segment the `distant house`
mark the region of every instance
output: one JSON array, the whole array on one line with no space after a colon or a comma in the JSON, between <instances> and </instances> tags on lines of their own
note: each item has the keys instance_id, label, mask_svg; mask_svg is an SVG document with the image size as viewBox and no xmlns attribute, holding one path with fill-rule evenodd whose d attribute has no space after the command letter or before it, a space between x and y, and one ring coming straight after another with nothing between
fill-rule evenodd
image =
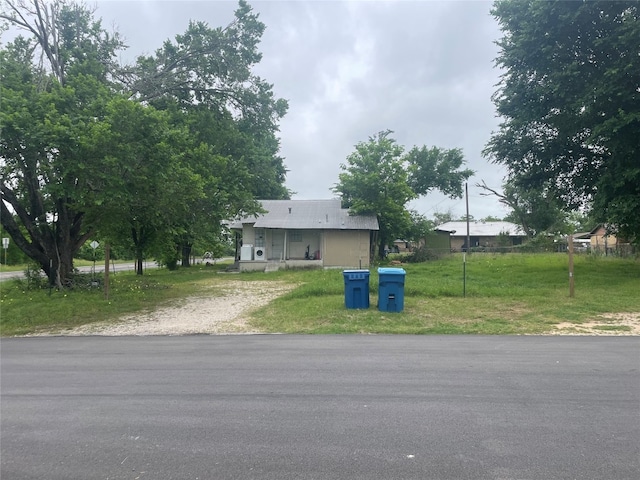
<instances>
[{"instance_id":1,"label":"distant house","mask_svg":"<svg viewBox=\"0 0 640 480\"><path fill-rule=\"evenodd\" d=\"M284 267L364 268L369 267L372 237L379 229L376 216L353 215L346 209L342 209L340 198L330 200L260 200L261 204L266 213L235 220L229 224L229 228L236 233L238 252L236 261L240 271L262 271Z\"/></svg>"},{"instance_id":2,"label":"distant house","mask_svg":"<svg viewBox=\"0 0 640 480\"><path fill-rule=\"evenodd\" d=\"M631 251L631 245L627 240L619 238L616 235L608 233L606 225L600 224L589 232L590 244L590 250L594 253L602 253L606 255L615 251L616 252L625 254Z\"/></svg>"},{"instance_id":3,"label":"distant house","mask_svg":"<svg viewBox=\"0 0 640 480\"><path fill-rule=\"evenodd\" d=\"M393 244L389 249L391 253L403 253L410 252L412 249L411 242L408 241L403 239L396 239L393 243Z\"/></svg>"},{"instance_id":4,"label":"distant house","mask_svg":"<svg viewBox=\"0 0 640 480\"><path fill-rule=\"evenodd\" d=\"M527 236L521 227L513 223L504 221L490 222L479 222L475 221L469 223L469 236L471 248L490 248L504 246L520 245ZM448 232L451 240L451 251L465 251L467 248L466 242L467 238L467 221L460 221L456 222L448 222L438 226L436 232Z\"/></svg>"}]
</instances>

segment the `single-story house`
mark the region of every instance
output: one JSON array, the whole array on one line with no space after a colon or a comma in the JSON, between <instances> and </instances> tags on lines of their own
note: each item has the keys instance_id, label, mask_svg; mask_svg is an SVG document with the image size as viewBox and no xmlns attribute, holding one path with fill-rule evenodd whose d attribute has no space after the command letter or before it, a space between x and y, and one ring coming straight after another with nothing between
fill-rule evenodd
<instances>
[{"instance_id":1,"label":"single-story house","mask_svg":"<svg viewBox=\"0 0 640 480\"><path fill-rule=\"evenodd\" d=\"M489 222L469 221L469 230L470 244L471 248L490 248L520 245L527 236L521 227L516 224L504 221ZM436 227L436 231L449 233L451 241L451 251L466 251L467 247L466 243L467 239L467 221L456 221L442 224Z\"/></svg>"},{"instance_id":2,"label":"single-story house","mask_svg":"<svg viewBox=\"0 0 640 480\"><path fill-rule=\"evenodd\" d=\"M602 253L606 255L612 252L626 253L631 251L631 245L627 240L618 238L616 235L608 233L606 225L600 224L589 232L590 244L590 251L596 253Z\"/></svg>"},{"instance_id":3,"label":"single-story house","mask_svg":"<svg viewBox=\"0 0 640 480\"><path fill-rule=\"evenodd\" d=\"M259 200L262 208L266 213L234 220L229 224L229 228L236 233L237 249L236 261L240 271L256 271L275 270L281 267L369 268L373 238L379 228L376 216L358 215L351 215L348 209L341 208L340 198L330 200Z\"/></svg>"},{"instance_id":4,"label":"single-story house","mask_svg":"<svg viewBox=\"0 0 640 480\"><path fill-rule=\"evenodd\" d=\"M407 241L403 239L396 239L393 243L393 245L388 248L391 253L404 253L412 251L411 242Z\"/></svg>"}]
</instances>

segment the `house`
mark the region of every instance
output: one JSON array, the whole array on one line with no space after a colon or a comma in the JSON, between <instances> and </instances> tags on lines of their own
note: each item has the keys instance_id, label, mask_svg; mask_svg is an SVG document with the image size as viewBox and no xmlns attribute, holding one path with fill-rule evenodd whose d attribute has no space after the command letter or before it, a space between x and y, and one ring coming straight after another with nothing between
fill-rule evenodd
<instances>
[{"instance_id":1,"label":"house","mask_svg":"<svg viewBox=\"0 0 640 480\"><path fill-rule=\"evenodd\" d=\"M372 238L379 229L376 216L353 215L346 209L342 209L340 198L329 200L263 200L259 201L265 213L238 219L229 224L229 228L236 233L237 245L237 265L240 271L261 271L297 267L345 268L365 268L369 266Z\"/></svg>"},{"instance_id":2,"label":"house","mask_svg":"<svg viewBox=\"0 0 640 480\"><path fill-rule=\"evenodd\" d=\"M593 253L599 253L607 255L615 252L624 255L631 253L633 249L628 240L620 238L613 234L608 232L606 225L600 224L589 232L590 244L590 251Z\"/></svg>"},{"instance_id":3,"label":"house","mask_svg":"<svg viewBox=\"0 0 640 480\"><path fill-rule=\"evenodd\" d=\"M469 223L469 235L471 248L490 248L520 245L527 236L521 227L513 223L504 221L488 222L482 222L474 221ZM466 251L467 229L467 221L457 221L444 223L436 228L436 232L448 232L451 240L451 251Z\"/></svg>"},{"instance_id":4,"label":"house","mask_svg":"<svg viewBox=\"0 0 640 480\"><path fill-rule=\"evenodd\" d=\"M393 243L393 245L389 247L389 251L392 253L406 253L411 251L412 250L411 246L411 242L407 241L403 239L396 239Z\"/></svg>"}]
</instances>

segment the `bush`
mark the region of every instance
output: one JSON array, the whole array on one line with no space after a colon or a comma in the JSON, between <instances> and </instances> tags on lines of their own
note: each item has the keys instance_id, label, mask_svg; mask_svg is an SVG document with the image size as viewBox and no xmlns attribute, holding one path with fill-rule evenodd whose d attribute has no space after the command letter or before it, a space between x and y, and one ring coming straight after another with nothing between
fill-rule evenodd
<instances>
[{"instance_id":1,"label":"bush","mask_svg":"<svg viewBox=\"0 0 640 480\"><path fill-rule=\"evenodd\" d=\"M442 257L442 253L436 250L423 246L421 246L405 257L405 261L409 263L419 263L436 260Z\"/></svg>"},{"instance_id":2,"label":"bush","mask_svg":"<svg viewBox=\"0 0 640 480\"><path fill-rule=\"evenodd\" d=\"M34 263L30 263L24 271L24 279L19 280L17 281L24 285L26 289L36 289L47 288L49 284L48 278L44 274L40 266Z\"/></svg>"}]
</instances>

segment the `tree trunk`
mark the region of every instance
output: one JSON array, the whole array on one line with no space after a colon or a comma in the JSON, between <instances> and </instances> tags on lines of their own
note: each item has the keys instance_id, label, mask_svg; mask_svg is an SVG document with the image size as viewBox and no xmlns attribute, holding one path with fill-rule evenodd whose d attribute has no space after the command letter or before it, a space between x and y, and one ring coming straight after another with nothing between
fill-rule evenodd
<instances>
[{"instance_id":1,"label":"tree trunk","mask_svg":"<svg viewBox=\"0 0 640 480\"><path fill-rule=\"evenodd\" d=\"M192 248L192 244L188 243L184 243L181 248L181 252L182 260L181 262L183 267L190 267L191 254Z\"/></svg>"},{"instance_id":2,"label":"tree trunk","mask_svg":"<svg viewBox=\"0 0 640 480\"><path fill-rule=\"evenodd\" d=\"M379 241L378 250L379 259L381 259L381 260L385 258L385 247L387 242L387 238L383 235L379 235L378 240Z\"/></svg>"},{"instance_id":3,"label":"tree trunk","mask_svg":"<svg viewBox=\"0 0 640 480\"><path fill-rule=\"evenodd\" d=\"M2 225L18 247L41 267L49 279L50 285L60 289L70 285L74 269L73 264L74 257L80 248L91 235L90 231L82 232L82 226L83 214L70 209L67 202L61 200L57 201L56 220L52 223L41 220L47 216L43 209L34 201L29 212L12 191L3 185L1 189L4 201L0 202ZM13 212L8 209L5 202L9 203L13 208ZM23 228L18 225L16 218L20 220Z\"/></svg>"},{"instance_id":4,"label":"tree trunk","mask_svg":"<svg viewBox=\"0 0 640 480\"><path fill-rule=\"evenodd\" d=\"M143 275L143 256L141 251L137 251L136 254L135 264L136 274L139 275Z\"/></svg>"},{"instance_id":5,"label":"tree trunk","mask_svg":"<svg viewBox=\"0 0 640 480\"><path fill-rule=\"evenodd\" d=\"M139 227L139 231L134 225L131 229L132 239L134 247L135 257L135 269L137 275L143 275L143 266L144 250L147 239L146 230L144 227Z\"/></svg>"}]
</instances>

